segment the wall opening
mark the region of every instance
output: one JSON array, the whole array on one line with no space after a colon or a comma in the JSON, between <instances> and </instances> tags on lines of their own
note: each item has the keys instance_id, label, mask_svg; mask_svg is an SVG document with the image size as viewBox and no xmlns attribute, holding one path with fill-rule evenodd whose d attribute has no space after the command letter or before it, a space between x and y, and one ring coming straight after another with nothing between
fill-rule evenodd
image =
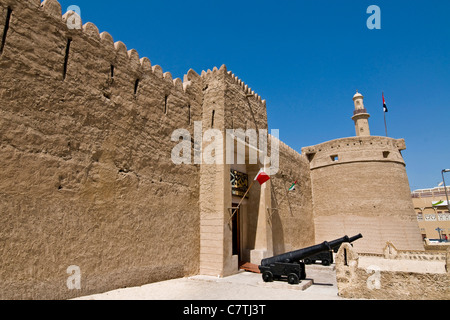
<instances>
[{"instance_id":1,"label":"wall opening","mask_svg":"<svg viewBox=\"0 0 450 320\"><path fill-rule=\"evenodd\" d=\"M114 79L114 75L115 69L114 65L111 65L110 68L110 75L111 79Z\"/></svg>"},{"instance_id":2,"label":"wall opening","mask_svg":"<svg viewBox=\"0 0 450 320\"><path fill-rule=\"evenodd\" d=\"M332 161L335 162L339 161L339 159L338 155L332 155L331 158Z\"/></svg>"},{"instance_id":3,"label":"wall opening","mask_svg":"<svg viewBox=\"0 0 450 320\"><path fill-rule=\"evenodd\" d=\"M348 249L344 249L344 266L348 266L347 250Z\"/></svg>"},{"instance_id":4,"label":"wall opening","mask_svg":"<svg viewBox=\"0 0 450 320\"><path fill-rule=\"evenodd\" d=\"M314 158L315 156L315 153L309 153L308 155L307 153L307 158L310 163Z\"/></svg>"},{"instance_id":5,"label":"wall opening","mask_svg":"<svg viewBox=\"0 0 450 320\"><path fill-rule=\"evenodd\" d=\"M188 105L188 124L191 125L191 107L192 106Z\"/></svg>"},{"instance_id":6,"label":"wall opening","mask_svg":"<svg viewBox=\"0 0 450 320\"><path fill-rule=\"evenodd\" d=\"M389 151L384 151L383 154L383 158L387 159L389 157L390 153Z\"/></svg>"},{"instance_id":7,"label":"wall opening","mask_svg":"<svg viewBox=\"0 0 450 320\"><path fill-rule=\"evenodd\" d=\"M7 34L9 29L10 21L12 13L12 10L9 6L7 9L7 14L2 37L2 42L0 46L0 55L4 53L3 52L5 46Z\"/></svg>"},{"instance_id":8,"label":"wall opening","mask_svg":"<svg viewBox=\"0 0 450 320\"><path fill-rule=\"evenodd\" d=\"M63 80L65 80L66 79L67 71L68 62L70 50L70 47L72 40L70 37L67 41L65 56L64 62L63 75Z\"/></svg>"},{"instance_id":9,"label":"wall opening","mask_svg":"<svg viewBox=\"0 0 450 320\"><path fill-rule=\"evenodd\" d=\"M167 114L168 110L168 95L165 95L164 104L164 114Z\"/></svg>"},{"instance_id":10,"label":"wall opening","mask_svg":"<svg viewBox=\"0 0 450 320\"><path fill-rule=\"evenodd\" d=\"M134 93L135 97L137 95L140 81L140 79L136 79L134 89Z\"/></svg>"},{"instance_id":11,"label":"wall opening","mask_svg":"<svg viewBox=\"0 0 450 320\"><path fill-rule=\"evenodd\" d=\"M211 127L212 129L214 127L215 115L215 110L212 111Z\"/></svg>"}]
</instances>

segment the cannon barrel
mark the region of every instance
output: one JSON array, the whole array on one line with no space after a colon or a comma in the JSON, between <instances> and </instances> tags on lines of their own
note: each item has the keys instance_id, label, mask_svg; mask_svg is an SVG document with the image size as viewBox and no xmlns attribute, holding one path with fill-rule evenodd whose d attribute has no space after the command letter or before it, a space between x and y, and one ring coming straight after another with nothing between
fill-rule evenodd
<instances>
[{"instance_id":1,"label":"cannon barrel","mask_svg":"<svg viewBox=\"0 0 450 320\"><path fill-rule=\"evenodd\" d=\"M362 234L358 234L358 235L352 237L348 237L347 235L343 237L329 242L331 249L336 250L334 249L339 249L342 244L346 242L351 243L363 237Z\"/></svg>"},{"instance_id":2,"label":"cannon barrel","mask_svg":"<svg viewBox=\"0 0 450 320\"><path fill-rule=\"evenodd\" d=\"M359 234L350 238L347 235L341 238L328 242L324 242L320 244L302 249L294 251L261 260L261 266L267 266L274 263L290 263L297 262L325 251L335 250L339 248L343 243L347 242L351 243L363 237Z\"/></svg>"},{"instance_id":3,"label":"cannon barrel","mask_svg":"<svg viewBox=\"0 0 450 320\"><path fill-rule=\"evenodd\" d=\"M361 233L355 236L350 238L349 241L351 243L359 239L363 238L362 234Z\"/></svg>"},{"instance_id":4,"label":"cannon barrel","mask_svg":"<svg viewBox=\"0 0 450 320\"><path fill-rule=\"evenodd\" d=\"M341 246L343 244L341 243L349 242L350 240L350 239L347 235L343 237L329 242L331 250Z\"/></svg>"},{"instance_id":5,"label":"cannon barrel","mask_svg":"<svg viewBox=\"0 0 450 320\"><path fill-rule=\"evenodd\" d=\"M268 266L275 263L292 263L306 258L313 255L326 251L331 250L329 243L325 241L323 243L313 246L294 251L268 258L262 260L261 263L262 266Z\"/></svg>"}]
</instances>

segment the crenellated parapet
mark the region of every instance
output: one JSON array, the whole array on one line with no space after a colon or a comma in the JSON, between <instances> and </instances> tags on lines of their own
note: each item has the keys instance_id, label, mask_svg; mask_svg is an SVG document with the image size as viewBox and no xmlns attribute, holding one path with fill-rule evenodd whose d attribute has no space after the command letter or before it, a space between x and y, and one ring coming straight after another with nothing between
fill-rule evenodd
<instances>
[{"instance_id":1,"label":"crenellated parapet","mask_svg":"<svg viewBox=\"0 0 450 320\"><path fill-rule=\"evenodd\" d=\"M123 41L115 41L107 31L100 32L97 26L91 22L83 22L81 17L74 11L69 10L64 14L60 3L56 0L3 0L0 22L0 33L5 24L3 10L11 10L12 14L11 25L13 29L18 24L26 23L37 35L32 37L36 42L30 43L20 42L21 47L14 48L14 53L8 44L11 39L5 33L4 58L13 60L19 50L31 51L30 44L47 48L48 54L44 65L37 67L36 73L45 78L58 78L67 83L78 83L82 81L99 90L108 100L118 97L124 101L129 101L133 94L136 98L143 91L140 87L146 86L149 82L156 83L163 95L171 95L175 93L188 104L192 101L199 109L202 102L202 83L209 78L220 75L241 90L243 97L249 99L257 111L262 106L265 110L266 102L251 87L223 65L219 68L215 67L211 70L202 71L200 76L191 68L182 79L173 77L171 73L163 70L161 66L152 64L149 58L140 56L136 49L129 49ZM120 88L114 91L113 83L121 82ZM198 110L197 114L203 111Z\"/></svg>"},{"instance_id":2,"label":"crenellated parapet","mask_svg":"<svg viewBox=\"0 0 450 320\"><path fill-rule=\"evenodd\" d=\"M212 70L208 69L207 71L202 71L201 76L204 79L208 79L209 77L214 76L219 74L223 74L230 80L240 87L245 95L252 96L254 97L256 101L265 105L267 100L263 100L260 95L259 95L242 80L231 71L228 71L226 66L222 65L219 69L215 66Z\"/></svg>"},{"instance_id":3,"label":"crenellated parapet","mask_svg":"<svg viewBox=\"0 0 450 320\"><path fill-rule=\"evenodd\" d=\"M65 35L67 39L81 38L85 41L91 42L102 47L102 53L111 64L111 68L120 61L126 63L129 75L137 79L142 79L148 76L153 76L160 79L164 79L168 83L172 84L175 89L181 91L186 91L194 77L190 77L185 84L182 79L177 78L173 79L171 72L164 72L160 65L156 65L152 66L150 60L146 57L141 58L135 49L128 49L126 45L120 41L114 41L112 36L107 32L100 33L96 25L92 22L82 23L81 17L73 11L69 11L63 14L61 4L56 0L46 0L42 2L39 0L4 0L3 3L12 10L14 18L18 11L29 9L35 11L26 15L35 17L41 15L46 15L53 24L57 26L58 32ZM5 51L8 49L6 36L6 42ZM67 48L68 55L70 53L69 48ZM35 20L40 22L41 20Z\"/></svg>"},{"instance_id":4,"label":"crenellated parapet","mask_svg":"<svg viewBox=\"0 0 450 320\"><path fill-rule=\"evenodd\" d=\"M35 24L29 27L40 36L32 36L38 41L31 44L42 47L46 47L49 53L46 57L45 65L38 66L36 71L42 78L61 79L68 85L83 82L96 89L108 100L118 99L117 103L123 104L128 101L133 101L133 97L141 100L154 101L155 97L150 97L144 88L150 84L160 88L161 101L174 94L183 100L182 104L187 105L194 104L192 112L198 115L203 112L202 105L204 92L202 83L206 80L220 75L227 82L236 86L233 92L237 93L241 90L243 98L251 101L253 112L265 113L266 101L244 82L224 65L219 68L215 67L211 70L202 71L200 75L191 69L187 73L182 79L173 77L171 73L163 70L161 66L152 64L149 58L140 56L136 49L129 49L123 41L115 41L107 31L100 32L97 26L91 22L83 22L81 17L74 11L69 10L64 14L60 3L56 0L46 0L42 2L38 0L4 0L5 7L12 12L12 29L16 24L29 23L33 20ZM7 41L16 41L5 35L4 58L13 60L16 53L20 50L30 51L30 43L21 42L22 47L14 49L13 53ZM0 25L5 25L2 14Z\"/></svg>"},{"instance_id":5,"label":"crenellated parapet","mask_svg":"<svg viewBox=\"0 0 450 320\"><path fill-rule=\"evenodd\" d=\"M406 149L405 143L404 139L395 139L387 137L372 136L364 137L351 137L338 139L329 141L317 145L302 148L302 152L308 159L312 170L324 167L361 162L393 162L398 163L404 166L405 164L401 151Z\"/></svg>"},{"instance_id":6,"label":"crenellated parapet","mask_svg":"<svg viewBox=\"0 0 450 320\"><path fill-rule=\"evenodd\" d=\"M247 85L249 84L247 84L230 71L227 73L235 83L241 87L245 94L254 96L255 99L259 102L265 105L266 104L266 100L264 100Z\"/></svg>"}]
</instances>

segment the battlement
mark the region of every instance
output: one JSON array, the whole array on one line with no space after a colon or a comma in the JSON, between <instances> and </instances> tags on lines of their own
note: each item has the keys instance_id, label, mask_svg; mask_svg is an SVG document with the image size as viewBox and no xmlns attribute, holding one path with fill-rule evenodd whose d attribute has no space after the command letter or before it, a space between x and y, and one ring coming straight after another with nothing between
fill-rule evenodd
<instances>
[{"instance_id":1,"label":"battlement","mask_svg":"<svg viewBox=\"0 0 450 320\"><path fill-rule=\"evenodd\" d=\"M366 137L355 137L343 138L325 142L315 146L311 146L302 148L302 152L308 159L311 166L311 170L327 166L358 162L371 162L375 161L388 162L395 162L406 165L402 156L401 151L406 149L405 143L404 139L397 139L385 137L368 136Z\"/></svg>"},{"instance_id":2,"label":"battlement","mask_svg":"<svg viewBox=\"0 0 450 320\"><path fill-rule=\"evenodd\" d=\"M164 72L161 66L157 65L152 66L150 59L146 57L140 58L138 52L134 49L128 50L125 44L120 41L114 42L112 36L107 32L103 32L100 34L96 25L90 22L88 22L82 25L81 32L95 41L101 41L107 49L115 52L109 52L128 58L131 73L137 73L142 78L143 78L150 74L165 80L169 83L173 84L174 88L181 91L185 91L191 83L190 81L195 77L185 75L186 81L183 82L180 78L173 79L171 72ZM45 12L59 20L61 16L61 7L57 0L45 0L41 6ZM62 20L66 26L73 20L79 21L80 25L82 24L81 19L74 11L69 11L62 16ZM70 29L74 31L78 29Z\"/></svg>"},{"instance_id":3,"label":"battlement","mask_svg":"<svg viewBox=\"0 0 450 320\"><path fill-rule=\"evenodd\" d=\"M3 0L5 7L0 8L0 33L4 33L5 16L2 11L11 10L12 14L11 28L15 28L15 24L28 24L32 21L37 24L46 24L46 26L40 28L47 31L56 29L50 26L55 26L59 35L63 35L67 40L65 51L66 53L63 79L65 80L68 64L73 62L70 56L71 51L76 44L72 42L84 41L96 47L100 47L103 56L107 57L111 64L111 77L113 77L115 64L120 63L122 64L121 72L127 72L129 77L135 78L136 88L142 79L149 77L159 78L172 85L174 89L182 92L186 92L193 81L200 78L191 68L184 77L184 81L179 78L173 79L171 72L164 72L161 66L157 65L152 66L150 59L146 57L140 58L139 53L134 49L128 49L126 45L120 41L114 41L112 36L106 31L100 33L98 28L93 22L82 23L82 19L73 11L68 11L63 16L61 5L57 0L44 0L41 4L41 0ZM4 34L5 44L1 44L4 46L4 55L8 57L8 35ZM93 65L95 61L82 61ZM85 52L95 59L92 52ZM32 43L37 44L35 36L34 38ZM33 19L28 19L25 17L33 17ZM60 43L58 47L63 47ZM41 35L45 37L46 33Z\"/></svg>"},{"instance_id":4,"label":"battlement","mask_svg":"<svg viewBox=\"0 0 450 320\"><path fill-rule=\"evenodd\" d=\"M46 78L59 78L65 82L73 83L83 81L89 83L91 87L100 91L109 100L116 98L122 101L133 99L133 94L136 101L150 99L142 87L148 87L150 83L158 86L167 100L167 96L176 93L188 106L192 102L198 102L196 114L202 114L201 106L202 98L201 83L207 79L222 74L223 78L239 86L246 97L254 97L255 104L265 106L266 102L243 81L223 65L219 69L215 66L212 70L202 71L200 75L191 69L184 75L183 79L173 77L171 73L163 70L161 66L152 64L149 58L140 56L136 50L127 48L126 44L121 41L114 41L113 37L106 31L100 32L97 26L91 22L83 23L82 18L72 10L63 14L61 4L56 0L3 0L4 6L0 7L0 33L4 33L4 51L2 55L5 60L14 60L16 55L22 50L28 53L20 58L29 60L30 46L47 46L48 54L44 65L35 67L37 73ZM12 14L10 26L13 32L15 28L25 28L34 33L30 42L20 39L20 47L17 47L17 39L12 39L12 32L3 32L5 21L6 10L10 10ZM113 90L113 83L121 82L120 89ZM123 93L124 88L130 88Z\"/></svg>"},{"instance_id":5,"label":"battlement","mask_svg":"<svg viewBox=\"0 0 450 320\"><path fill-rule=\"evenodd\" d=\"M266 100L263 100L260 95L259 95L252 90L245 82L235 75L232 71L228 71L226 66L222 65L219 69L216 67L213 68L213 70L208 69L207 71L202 71L201 76L203 79L207 79L212 76L215 76L221 73L226 75L228 78L230 80L239 86L240 86L244 94L252 96L256 99L255 100L264 105L266 104Z\"/></svg>"},{"instance_id":6,"label":"battlement","mask_svg":"<svg viewBox=\"0 0 450 320\"><path fill-rule=\"evenodd\" d=\"M235 83L241 87L245 94L249 95L253 95L258 102L264 104L262 105L266 105L266 100L264 100L256 93L243 81L230 71L227 73Z\"/></svg>"}]
</instances>

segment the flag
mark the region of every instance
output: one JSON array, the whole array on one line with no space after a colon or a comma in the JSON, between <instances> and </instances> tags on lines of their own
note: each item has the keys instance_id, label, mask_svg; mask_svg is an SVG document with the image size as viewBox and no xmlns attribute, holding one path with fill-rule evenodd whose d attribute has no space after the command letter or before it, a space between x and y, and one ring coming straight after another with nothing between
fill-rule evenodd
<instances>
[{"instance_id":1,"label":"flag","mask_svg":"<svg viewBox=\"0 0 450 320\"><path fill-rule=\"evenodd\" d=\"M384 94L385 93L382 94L383 100L383 108L385 113L389 111L388 110L385 99Z\"/></svg>"},{"instance_id":2,"label":"flag","mask_svg":"<svg viewBox=\"0 0 450 320\"><path fill-rule=\"evenodd\" d=\"M435 203L432 204L432 206L439 206L443 204L445 202L441 200L442 201L439 201Z\"/></svg>"},{"instance_id":3,"label":"flag","mask_svg":"<svg viewBox=\"0 0 450 320\"><path fill-rule=\"evenodd\" d=\"M297 181L295 181L289 189L289 191L294 191L295 189L295 187L297 183Z\"/></svg>"},{"instance_id":4,"label":"flag","mask_svg":"<svg viewBox=\"0 0 450 320\"><path fill-rule=\"evenodd\" d=\"M261 169L257 175L256 174L255 181L258 181L260 185L262 185L270 179L269 175L268 175Z\"/></svg>"}]
</instances>

